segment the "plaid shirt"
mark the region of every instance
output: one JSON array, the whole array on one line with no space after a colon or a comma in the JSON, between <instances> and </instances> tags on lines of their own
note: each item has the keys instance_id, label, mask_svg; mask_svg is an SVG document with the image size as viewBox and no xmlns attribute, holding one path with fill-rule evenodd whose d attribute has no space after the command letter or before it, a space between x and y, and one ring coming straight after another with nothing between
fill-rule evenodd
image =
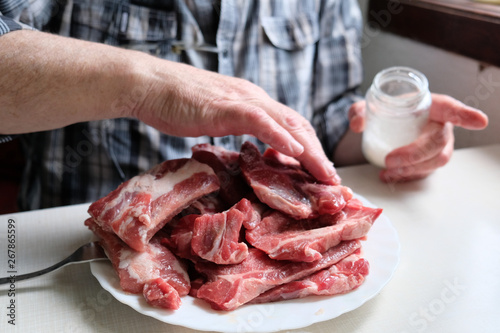
<instances>
[{"instance_id":1,"label":"plaid shirt","mask_svg":"<svg viewBox=\"0 0 500 333\"><path fill-rule=\"evenodd\" d=\"M358 97L355 92L362 79L361 53L359 45L362 18L356 0L278 0L274 1L142 0L0 0L0 35L19 29L33 28L72 37L145 51L162 58L187 63L200 68L246 79L262 87L273 98L291 107L311 121L327 153L331 154L347 127L347 109ZM189 156L191 145L207 141L237 151L241 143L250 137L196 138L182 138L167 136L134 119L115 119L76 124L60 129L21 136L26 150L27 164L20 195L20 207L25 210L93 201L117 187L119 183L143 171L164 160Z\"/></svg>"}]
</instances>

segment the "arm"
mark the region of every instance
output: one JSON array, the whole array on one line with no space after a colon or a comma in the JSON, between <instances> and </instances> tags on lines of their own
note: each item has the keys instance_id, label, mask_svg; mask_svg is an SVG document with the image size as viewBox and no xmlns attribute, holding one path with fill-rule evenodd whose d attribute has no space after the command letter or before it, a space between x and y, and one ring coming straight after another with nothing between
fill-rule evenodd
<instances>
[{"instance_id":1,"label":"arm","mask_svg":"<svg viewBox=\"0 0 500 333\"><path fill-rule=\"evenodd\" d=\"M0 126L0 134L15 134L54 129L78 122L124 116L119 109L108 107L129 89L132 89L135 80L132 63L120 50L92 43L59 37L44 33L26 30L19 30L0 37L0 92L0 113L3 120ZM113 63L108 64L109 59L113 59Z\"/></svg>"},{"instance_id":2,"label":"arm","mask_svg":"<svg viewBox=\"0 0 500 333\"><path fill-rule=\"evenodd\" d=\"M251 134L285 154L296 157L319 179L327 181L335 177L335 170L324 154L309 122L294 111L270 98L263 90L247 81L156 58L147 54L79 40L61 37L39 32L22 30L13 32L0 37L0 106L0 117L4 120L0 124L0 134L12 134L48 130L79 122L120 117L135 117L165 133L177 136L217 136Z\"/></svg>"}]
</instances>

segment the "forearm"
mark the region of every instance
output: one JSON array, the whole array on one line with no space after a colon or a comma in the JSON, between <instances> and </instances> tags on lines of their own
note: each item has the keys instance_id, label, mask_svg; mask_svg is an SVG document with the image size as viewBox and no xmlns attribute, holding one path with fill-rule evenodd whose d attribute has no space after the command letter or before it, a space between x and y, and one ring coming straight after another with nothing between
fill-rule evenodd
<instances>
[{"instance_id":1,"label":"forearm","mask_svg":"<svg viewBox=\"0 0 500 333\"><path fill-rule=\"evenodd\" d=\"M128 116L133 112L134 102L132 98L127 108L122 104L134 87L141 83L141 76L132 58L140 56L135 52L125 51L114 47L51 35L46 33L22 30L13 32L0 37L0 116L2 120L0 127L0 134L12 134L54 129L78 122Z\"/></svg>"}]
</instances>

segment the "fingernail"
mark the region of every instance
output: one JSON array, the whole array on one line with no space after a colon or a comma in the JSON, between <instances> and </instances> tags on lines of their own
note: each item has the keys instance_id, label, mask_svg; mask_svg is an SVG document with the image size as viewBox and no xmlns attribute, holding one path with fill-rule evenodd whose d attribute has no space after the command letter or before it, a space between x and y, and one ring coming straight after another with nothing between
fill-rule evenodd
<instances>
[{"instance_id":1,"label":"fingernail","mask_svg":"<svg viewBox=\"0 0 500 333\"><path fill-rule=\"evenodd\" d=\"M337 173L333 163L329 161L325 161L323 165L326 173L329 179L330 178L334 183L339 184L340 184L341 180Z\"/></svg>"},{"instance_id":2,"label":"fingernail","mask_svg":"<svg viewBox=\"0 0 500 333\"><path fill-rule=\"evenodd\" d=\"M294 157L301 155L304 151L304 147L299 143L295 140L292 140L290 143L288 148Z\"/></svg>"}]
</instances>

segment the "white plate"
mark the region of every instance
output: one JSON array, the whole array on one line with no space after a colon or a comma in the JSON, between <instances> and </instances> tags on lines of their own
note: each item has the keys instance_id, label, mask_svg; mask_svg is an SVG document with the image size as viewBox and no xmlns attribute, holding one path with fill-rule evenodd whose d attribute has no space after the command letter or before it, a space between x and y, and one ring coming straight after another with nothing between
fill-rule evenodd
<instances>
[{"instance_id":1,"label":"white plate","mask_svg":"<svg viewBox=\"0 0 500 333\"><path fill-rule=\"evenodd\" d=\"M367 240L362 243L365 258L370 262L370 272L363 284L357 289L349 293L335 296L314 296L301 299L254 305L245 305L231 312L214 311L204 301L187 296L182 299L182 304L179 310L171 311L153 307L146 303L142 295L129 294L121 290L117 276L110 263L106 261L91 262L91 271L103 288L109 292L119 301L131 307L140 313L157 319L163 322L203 331L232 332L271 332L302 328L315 323L332 319L357 308L378 294L391 278L399 262L399 242L397 233L387 216L382 214L375 222L368 235ZM373 207L365 198L356 195L365 205Z\"/></svg>"}]
</instances>

